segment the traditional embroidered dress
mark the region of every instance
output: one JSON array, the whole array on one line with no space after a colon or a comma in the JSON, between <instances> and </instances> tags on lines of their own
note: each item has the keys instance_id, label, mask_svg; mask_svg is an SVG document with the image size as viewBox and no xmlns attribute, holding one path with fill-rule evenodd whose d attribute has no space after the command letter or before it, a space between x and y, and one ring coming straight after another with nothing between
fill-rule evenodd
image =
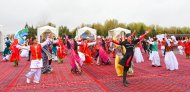
<instances>
[{"instance_id":1,"label":"traditional embroidered dress","mask_svg":"<svg viewBox=\"0 0 190 92\"><path fill-rule=\"evenodd\" d=\"M92 64L93 62L93 57L91 56L91 52L89 48L89 44L87 43L82 43L80 46L79 51L83 53L85 55L85 59L84 63L87 64Z\"/></svg>"},{"instance_id":2,"label":"traditional embroidered dress","mask_svg":"<svg viewBox=\"0 0 190 92\"><path fill-rule=\"evenodd\" d=\"M161 48L162 56L164 56L165 46L166 39L165 41L165 39L161 41Z\"/></svg>"},{"instance_id":3,"label":"traditional embroidered dress","mask_svg":"<svg viewBox=\"0 0 190 92\"><path fill-rule=\"evenodd\" d=\"M65 49L66 49L61 39L59 38L58 37L57 49L57 53L58 63L62 63L63 60L66 55Z\"/></svg>"},{"instance_id":4,"label":"traditional embroidered dress","mask_svg":"<svg viewBox=\"0 0 190 92\"><path fill-rule=\"evenodd\" d=\"M6 46L3 53L3 60L7 60L5 61L9 60L11 52L10 50L11 42L7 37L7 39L5 43Z\"/></svg>"},{"instance_id":5,"label":"traditional embroidered dress","mask_svg":"<svg viewBox=\"0 0 190 92\"><path fill-rule=\"evenodd\" d=\"M117 46L119 45L115 46L116 48L115 49L116 53L115 62L115 67L117 75L118 76L123 76L123 71L124 67L118 63L121 61L119 60L123 58L122 50L121 46Z\"/></svg>"},{"instance_id":6,"label":"traditional embroidered dress","mask_svg":"<svg viewBox=\"0 0 190 92\"><path fill-rule=\"evenodd\" d=\"M165 47L166 51L165 49L166 52L164 60L166 65L166 69L173 71L171 70L177 70L178 68L178 62L175 55L172 50L171 45L167 38L164 39L166 39L166 43Z\"/></svg>"},{"instance_id":7,"label":"traditional embroidered dress","mask_svg":"<svg viewBox=\"0 0 190 92\"><path fill-rule=\"evenodd\" d=\"M98 40L97 45L96 49L97 48L98 49L98 53L97 64L100 65L102 63L108 65L106 64L111 64L110 59L109 61L109 57L107 53L103 47L102 44L102 40Z\"/></svg>"},{"instance_id":8,"label":"traditional embroidered dress","mask_svg":"<svg viewBox=\"0 0 190 92\"><path fill-rule=\"evenodd\" d=\"M178 47L177 47L179 51L179 54L182 55L183 55L183 43L180 39L178 42Z\"/></svg>"},{"instance_id":9,"label":"traditional embroidered dress","mask_svg":"<svg viewBox=\"0 0 190 92\"><path fill-rule=\"evenodd\" d=\"M39 83L41 76L41 68L43 67L42 54L42 47L46 46L50 41L48 38L46 41L40 44L34 45L35 44L25 47L26 46L21 46L17 45L18 48L22 49L26 49L31 51L32 58L30 66L30 70L31 68L30 73L29 71L26 75L27 79L27 83L30 83L30 81L34 75L34 79L33 82L35 83Z\"/></svg>"},{"instance_id":10,"label":"traditional embroidered dress","mask_svg":"<svg viewBox=\"0 0 190 92\"><path fill-rule=\"evenodd\" d=\"M18 39L14 39L14 41L10 47L11 52L10 61L10 62L14 62L14 66L18 66L18 62L20 59L20 52L18 48L17 47L18 43Z\"/></svg>"},{"instance_id":11,"label":"traditional embroidered dress","mask_svg":"<svg viewBox=\"0 0 190 92\"><path fill-rule=\"evenodd\" d=\"M75 46L79 45L73 41L75 40L70 39L68 40L67 40L70 45L70 48L68 48L69 52L68 57L69 55L70 60L71 70L72 73L81 74L82 72L82 68L81 70L82 66L82 63L80 63L81 61L81 59L76 49L78 49L74 46L77 45Z\"/></svg>"},{"instance_id":12,"label":"traditional embroidered dress","mask_svg":"<svg viewBox=\"0 0 190 92\"><path fill-rule=\"evenodd\" d=\"M184 48L185 46L185 50L186 58L190 58L190 41L188 41L186 42Z\"/></svg>"},{"instance_id":13,"label":"traditional embroidered dress","mask_svg":"<svg viewBox=\"0 0 190 92\"><path fill-rule=\"evenodd\" d=\"M142 55L141 50L139 46L140 46L140 43L135 46L134 56L136 60L136 63L139 63L144 62L144 59Z\"/></svg>"},{"instance_id":14,"label":"traditional embroidered dress","mask_svg":"<svg viewBox=\"0 0 190 92\"><path fill-rule=\"evenodd\" d=\"M152 61L152 65L155 66L161 66L160 63L160 57L158 51L158 42L154 41L155 42L150 42L148 43L152 45L151 48L152 51L149 59Z\"/></svg>"}]
</instances>

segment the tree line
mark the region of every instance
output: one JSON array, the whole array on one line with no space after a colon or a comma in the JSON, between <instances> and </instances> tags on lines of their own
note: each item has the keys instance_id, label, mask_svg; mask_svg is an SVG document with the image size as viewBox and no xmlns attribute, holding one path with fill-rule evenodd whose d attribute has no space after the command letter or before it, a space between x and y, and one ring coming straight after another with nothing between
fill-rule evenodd
<instances>
[{"instance_id":1,"label":"tree line","mask_svg":"<svg viewBox=\"0 0 190 92\"><path fill-rule=\"evenodd\" d=\"M86 26L89 27L93 28L97 30L97 34L106 37L108 35L108 31L113 29L119 27L131 30L132 32L135 31L136 31L136 36L138 37L140 35L144 34L147 29L151 29L152 31L147 35L151 37L152 37L158 34L165 34L163 33L172 34L190 34L190 27L174 27L176 26L168 27L164 27L157 25L147 25L143 23L139 22L129 23L129 24L117 22L119 21L115 19L110 19L112 20L106 20L103 24L101 23L86 24L82 24L74 29L72 30L68 30L70 29L66 26L59 26L58 28L59 32L59 36L61 37L65 34L70 35L73 37L75 37L77 29L81 28ZM26 26L29 30L29 34L28 38L33 37L37 35L37 27L30 26L26 24L25 27L26 29ZM45 25L53 26L51 27L56 27L56 25L52 23L48 23Z\"/></svg>"}]
</instances>

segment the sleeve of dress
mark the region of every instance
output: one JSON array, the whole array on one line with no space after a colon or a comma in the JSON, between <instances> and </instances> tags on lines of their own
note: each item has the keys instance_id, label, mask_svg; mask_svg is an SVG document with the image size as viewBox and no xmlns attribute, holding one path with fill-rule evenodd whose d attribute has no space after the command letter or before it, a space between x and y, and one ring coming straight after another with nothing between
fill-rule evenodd
<instances>
[{"instance_id":1,"label":"sleeve of dress","mask_svg":"<svg viewBox=\"0 0 190 92\"><path fill-rule=\"evenodd\" d=\"M53 43L54 44L58 43L58 40L54 40Z\"/></svg>"},{"instance_id":2,"label":"sleeve of dress","mask_svg":"<svg viewBox=\"0 0 190 92\"><path fill-rule=\"evenodd\" d=\"M81 42L77 42L78 45L81 45L83 43Z\"/></svg>"},{"instance_id":3,"label":"sleeve of dress","mask_svg":"<svg viewBox=\"0 0 190 92\"><path fill-rule=\"evenodd\" d=\"M146 33L142 35L139 37L139 40L141 40L148 34Z\"/></svg>"},{"instance_id":4,"label":"sleeve of dress","mask_svg":"<svg viewBox=\"0 0 190 92\"><path fill-rule=\"evenodd\" d=\"M44 47L44 46L49 44L50 43L50 39L48 39L42 43L41 44L42 47Z\"/></svg>"},{"instance_id":5,"label":"sleeve of dress","mask_svg":"<svg viewBox=\"0 0 190 92\"><path fill-rule=\"evenodd\" d=\"M154 42L147 41L149 42L147 43L154 45Z\"/></svg>"},{"instance_id":6,"label":"sleeve of dress","mask_svg":"<svg viewBox=\"0 0 190 92\"><path fill-rule=\"evenodd\" d=\"M96 44L96 42L92 42L88 43L88 46L91 46Z\"/></svg>"},{"instance_id":7,"label":"sleeve of dress","mask_svg":"<svg viewBox=\"0 0 190 92\"><path fill-rule=\"evenodd\" d=\"M84 44L81 42L77 42L78 47L79 46L82 46Z\"/></svg>"},{"instance_id":8,"label":"sleeve of dress","mask_svg":"<svg viewBox=\"0 0 190 92\"><path fill-rule=\"evenodd\" d=\"M118 45L121 45L121 42L120 42L113 40L112 42Z\"/></svg>"},{"instance_id":9,"label":"sleeve of dress","mask_svg":"<svg viewBox=\"0 0 190 92\"><path fill-rule=\"evenodd\" d=\"M18 45L16 46L19 50L20 49L30 50L30 46L25 46Z\"/></svg>"},{"instance_id":10,"label":"sleeve of dress","mask_svg":"<svg viewBox=\"0 0 190 92\"><path fill-rule=\"evenodd\" d=\"M166 36L165 38L168 45L168 46L172 46L171 45L168 39L167 38Z\"/></svg>"}]
</instances>

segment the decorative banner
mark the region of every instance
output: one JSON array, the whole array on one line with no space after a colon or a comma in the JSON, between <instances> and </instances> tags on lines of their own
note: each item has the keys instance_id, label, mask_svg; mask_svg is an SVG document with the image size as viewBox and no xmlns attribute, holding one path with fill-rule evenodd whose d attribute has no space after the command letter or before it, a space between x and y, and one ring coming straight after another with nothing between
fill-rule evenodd
<instances>
[{"instance_id":1,"label":"decorative banner","mask_svg":"<svg viewBox=\"0 0 190 92\"><path fill-rule=\"evenodd\" d=\"M14 36L15 39L18 39L18 43L21 44L23 44L25 42L26 38L27 34L28 36L28 28L24 28L26 29L23 29L17 32L16 33Z\"/></svg>"}]
</instances>

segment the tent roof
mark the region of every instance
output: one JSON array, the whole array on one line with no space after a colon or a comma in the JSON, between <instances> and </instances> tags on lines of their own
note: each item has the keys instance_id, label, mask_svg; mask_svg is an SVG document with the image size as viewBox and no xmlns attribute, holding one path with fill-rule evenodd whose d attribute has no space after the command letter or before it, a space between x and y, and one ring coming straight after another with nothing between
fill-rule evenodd
<instances>
[{"instance_id":1,"label":"tent roof","mask_svg":"<svg viewBox=\"0 0 190 92\"><path fill-rule=\"evenodd\" d=\"M44 26L37 29L39 30L39 31L44 29L55 30L57 29L54 27L48 26Z\"/></svg>"},{"instance_id":2,"label":"tent roof","mask_svg":"<svg viewBox=\"0 0 190 92\"><path fill-rule=\"evenodd\" d=\"M120 34L121 32L125 32L127 35L127 33L131 33L131 31L130 30L119 27L111 30L108 31L110 32L114 32L114 33L116 36Z\"/></svg>"},{"instance_id":3,"label":"tent roof","mask_svg":"<svg viewBox=\"0 0 190 92\"><path fill-rule=\"evenodd\" d=\"M81 36L81 35L87 31L89 31L91 34L96 35L97 30L89 27L85 27L78 29L76 33L76 37L74 38L77 38Z\"/></svg>"},{"instance_id":4,"label":"tent roof","mask_svg":"<svg viewBox=\"0 0 190 92\"><path fill-rule=\"evenodd\" d=\"M41 27L37 29L37 35L39 43L40 41L40 35L48 30L52 32L54 34L56 34L54 35L58 37L58 29L54 27L48 26L44 26L42 27Z\"/></svg>"}]
</instances>

